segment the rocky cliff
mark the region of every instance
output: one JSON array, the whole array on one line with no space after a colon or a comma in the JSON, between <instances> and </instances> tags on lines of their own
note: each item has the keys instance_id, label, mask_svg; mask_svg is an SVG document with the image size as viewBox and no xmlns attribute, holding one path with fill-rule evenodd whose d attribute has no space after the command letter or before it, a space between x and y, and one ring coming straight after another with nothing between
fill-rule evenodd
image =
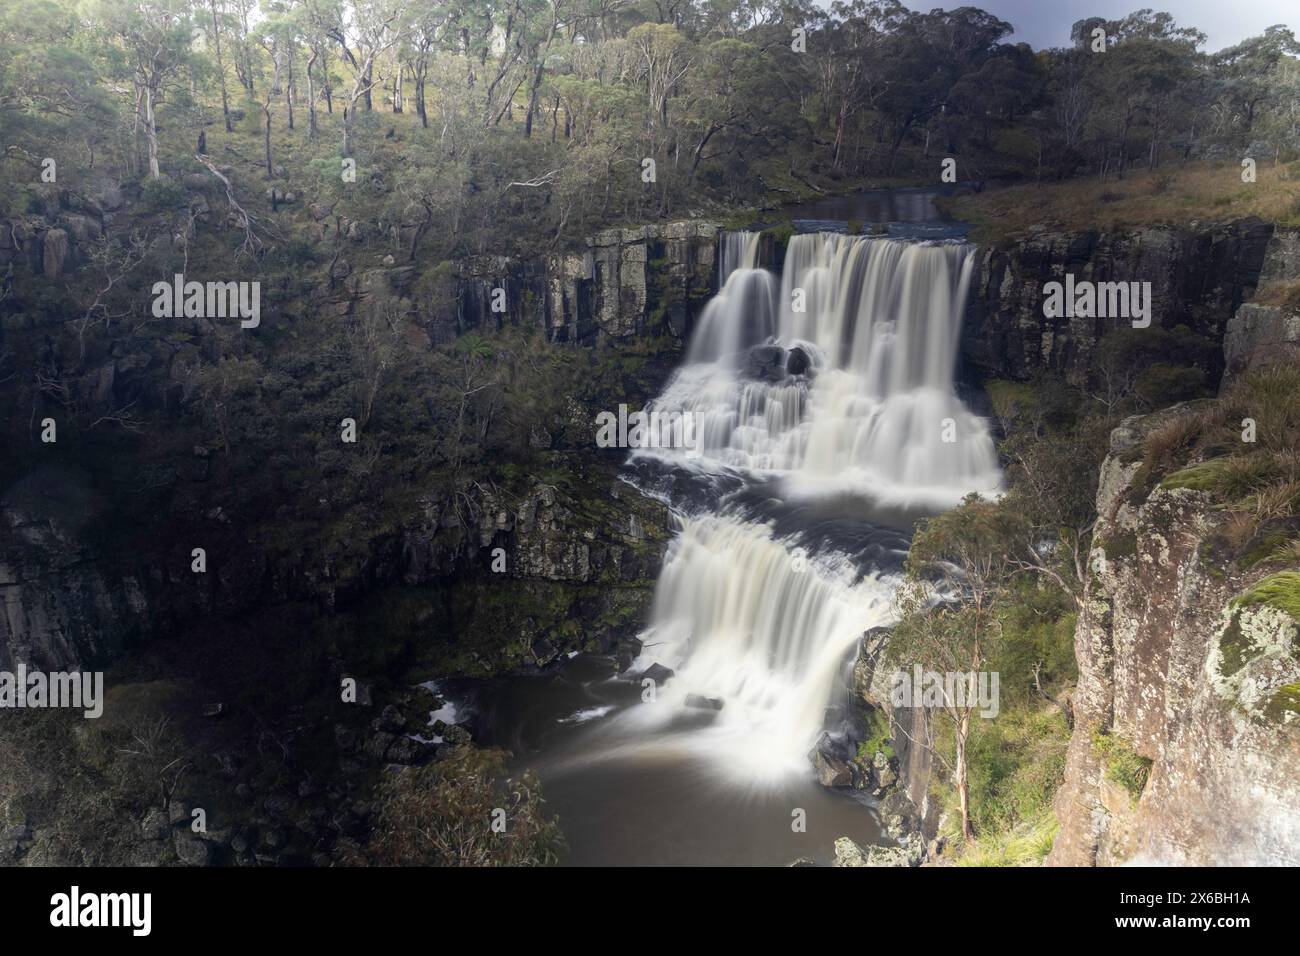
<instances>
[{"instance_id":1,"label":"rocky cliff","mask_svg":"<svg viewBox=\"0 0 1300 956\"><path fill-rule=\"evenodd\" d=\"M984 376L1024 379L1041 370L1059 370L1075 385L1085 385L1094 349L1106 331L1128 324L1128 319L1044 317L1042 284L1073 274L1076 280L1103 282L1150 282L1153 302L1152 325L1168 328L1183 324L1216 342L1222 340L1230 319L1258 283L1272 226L1255 219L1230 223L1182 228L1154 227L1104 233L1033 230L1026 238L981 247L973 274L963 330L962 356Z\"/></svg>"},{"instance_id":2,"label":"rocky cliff","mask_svg":"<svg viewBox=\"0 0 1300 956\"><path fill-rule=\"evenodd\" d=\"M1098 519L1090 561L1092 600L1075 633L1079 680L1074 699L1076 720L1064 782L1053 803L1061 828L1048 862L1059 865L1111 865L1133 860L1172 864L1297 864L1300 858L1300 622L1277 605L1243 598L1278 569L1264 564L1242 567L1223 545L1222 530L1230 515L1214 507L1204 491L1162 483L1152 488L1143 471L1141 447L1147 435L1196 409L1177 407L1126 422L1113 433L1097 497Z\"/></svg>"},{"instance_id":3,"label":"rocky cliff","mask_svg":"<svg viewBox=\"0 0 1300 956\"><path fill-rule=\"evenodd\" d=\"M694 317L716 290L716 248L721 226L707 222L681 222L604 231L588 239L586 252L562 253L524 260L501 257L477 257L453 263L456 291L451 306L432 306L435 340L446 340L467 330L499 328L503 314L493 311L493 296L496 289L504 289L506 302L522 302L552 341L593 345L653 335L684 341Z\"/></svg>"},{"instance_id":4,"label":"rocky cliff","mask_svg":"<svg viewBox=\"0 0 1300 956\"><path fill-rule=\"evenodd\" d=\"M1224 343L1225 372L1224 385L1248 369L1279 362L1300 363L1300 297L1296 294L1300 289L1300 228L1286 227L1276 229L1267 245L1254 300L1241 305L1227 325Z\"/></svg>"}]
</instances>

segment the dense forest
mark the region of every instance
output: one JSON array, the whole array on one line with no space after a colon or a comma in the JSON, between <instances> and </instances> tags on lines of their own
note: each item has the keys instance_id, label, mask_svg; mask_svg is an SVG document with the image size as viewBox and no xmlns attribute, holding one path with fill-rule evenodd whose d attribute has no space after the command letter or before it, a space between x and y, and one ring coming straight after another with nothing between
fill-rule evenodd
<instances>
[{"instance_id":1,"label":"dense forest","mask_svg":"<svg viewBox=\"0 0 1300 956\"><path fill-rule=\"evenodd\" d=\"M1203 50L1205 35L1165 14L1143 9L1119 20L1083 19L1074 24L1070 48L1037 51L1007 41L1012 25L974 7L916 13L891 0L845 3L571 0L408 4L376 2L104 2L69 8L55 2L5 3L0 38L9 55L0 75L0 107L10 179L39 182L44 158L56 160L60 182L75 183L108 166L152 193L165 192L167 179L202 173L196 142L220 165L239 155L263 167L268 181L306 167L316 196L366 204L411 259L575 242L603 224L765 202L871 181L935 182L944 156L957 159L957 178L975 183L1004 178L1123 177L1129 170L1248 153L1263 163L1300 148L1300 46L1284 25L1212 54ZM5 196L8 211L21 210L22 191Z\"/></svg>"}]
</instances>

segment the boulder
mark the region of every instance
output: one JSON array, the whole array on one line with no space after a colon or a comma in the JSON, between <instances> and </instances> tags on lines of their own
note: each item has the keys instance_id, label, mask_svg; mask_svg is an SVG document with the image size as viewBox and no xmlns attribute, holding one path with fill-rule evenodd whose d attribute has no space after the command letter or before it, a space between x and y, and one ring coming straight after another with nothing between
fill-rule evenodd
<instances>
[{"instance_id":1,"label":"boulder","mask_svg":"<svg viewBox=\"0 0 1300 956\"><path fill-rule=\"evenodd\" d=\"M833 754L818 749L815 755L814 762L818 781L823 787L832 788L846 788L853 785L853 775L848 762Z\"/></svg>"},{"instance_id":2,"label":"boulder","mask_svg":"<svg viewBox=\"0 0 1300 956\"><path fill-rule=\"evenodd\" d=\"M638 675L638 679L643 680L648 678L654 681L656 686L663 686L664 683L675 675L674 671L656 662L647 668Z\"/></svg>"},{"instance_id":3,"label":"boulder","mask_svg":"<svg viewBox=\"0 0 1300 956\"><path fill-rule=\"evenodd\" d=\"M43 272L46 278L54 279L62 275L68 263L70 248L68 233L62 229L48 229L45 234L43 242L42 263Z\"/></svg>"},{"instance_id":4,"label":"boulder","mask_svg":"<svg viewBox=\"0 0 1300 956\"><path fill-rule=\"evenodd\" d=\"M788 354L786 362L786 372L790 375L802 375L807 373L811 367L811 359L806 351L800 347L794 347Z\"/></svg>"},{"instance_id":5,"label":"boulder","mask_svg":"<svg viewBox=\"0 0 1300 956\"><path fill-rule=\"evenodd\" d=\"M766 344L752 347L746 355L745 372L749 377L768 382L781 382L785 377L785 350L778 345Z\"/></svg>"},{"instance_id":6,"label":"boulder","mask_svg":"<svg viewBox=\"0 0 1300 956\"><path fill-rule=\"evenodd\" d=\"M173 843L177 856L183 865L200 867L209 865L212 860L213 848L210 844L188 833L182 832L175 835Z\"/></svg>"}]
</instances>

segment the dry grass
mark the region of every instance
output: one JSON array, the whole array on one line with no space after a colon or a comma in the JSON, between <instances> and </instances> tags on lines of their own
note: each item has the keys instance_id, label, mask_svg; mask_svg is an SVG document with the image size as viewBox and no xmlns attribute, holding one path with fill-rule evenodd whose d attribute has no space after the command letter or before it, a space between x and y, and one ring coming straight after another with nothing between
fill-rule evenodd
<instances>
[{"instance_id":1,"label":"dry grass","mask_svg":"<svg viewBox=\"0 0 1300 956\"><path fill-rule=\"evenodd\" d=\"M1295 311L1300 310L1300 279L1274 282L1259 290L1254 301L1262 305L1280 307L1287 310Z\"/></svg>"},{"instance_id":2,"label":"dry grass","mask_svg":"<svg viewBox=\"0 0 1300 956\"><path fill-rule=\"evenodd\" d=\"M1234 382L1222 395L1153 430L1144 441L1142 466L1134 480L1135 486L1192 489L1209 493L1228 514L1220 534L1234 550L1244 547L1261 527L1271 522L1300 516L1300 366L1278 365L1250 372ZM1255 553L1254 559L1281 560L1300 553L1300 543L1288 536L1267 554ZM1254 422L1254 441L1244 441L1246 421Z\"/></svg>"},{"instance_id":3,"label":"dry grass","mask_svg":"<svg viewBox=\"0 0 1300 956\"><path fill-rule=\"evenodd\" d=\"M1300 224L1300 162L1275 166L1269 163L1259 165L1255 184L1242 183L1240 165L1231 163L1201 163L1136 172L1122 180L1101 182L1091 177L1050 184L1028 184L959 197L948 204L955 218L975 224L974 239L989 240L1023 235L1033 225L1068 230L1095 229L1147 225L1184 225L1191 221L1228 221L1251 216L1282 224Z\"/></svg>"}]
</instances>

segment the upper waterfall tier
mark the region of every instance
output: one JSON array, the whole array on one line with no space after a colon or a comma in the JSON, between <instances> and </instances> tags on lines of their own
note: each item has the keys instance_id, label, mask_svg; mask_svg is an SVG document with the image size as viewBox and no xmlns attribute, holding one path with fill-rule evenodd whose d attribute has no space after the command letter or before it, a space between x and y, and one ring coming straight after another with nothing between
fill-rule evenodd
<instances>
[{"instance_id":1,"label":"upper waterfall tier","mask_svg":"<svg viewBox=\"0 0 1300 956\"><path fill-rule=\"evenodd\" d=\"M879 499L938 507L948 507L969 492L996 493L1001 481L995 450L984 420L968 411L954 393L954 373L974 247L961 242L911 242L825 233L792 237L779 284L773 274L755 267L757 234L736 232L723 238L719 269L726 283L706 308L692 336L686 363L653 406L656 411L692 414L698 439L694 449L644 452L716 466L785 474L792 491L832 489L866 492Z\"/></svg>"}]
</instances>

